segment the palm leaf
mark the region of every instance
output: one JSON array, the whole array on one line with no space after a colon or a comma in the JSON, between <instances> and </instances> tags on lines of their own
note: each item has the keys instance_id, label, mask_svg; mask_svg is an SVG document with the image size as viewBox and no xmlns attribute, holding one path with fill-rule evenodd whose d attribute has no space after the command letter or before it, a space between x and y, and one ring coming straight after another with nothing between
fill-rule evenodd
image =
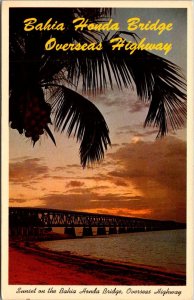
<instances>
[{"instance_id":1,"label":"palm leaf","mask_svg":"<svg viewBox=\"0 0 194 300\"><path fill-rule=\"evenodd\" d=\"M49 127L47 126L49 125L45 126L45 130L55 145L56 147L56 143L53 135Z\"/></svg>"},{"instance_id":2,"label":"palm leaf","mask_svg":"<svg viewBox=\"0 0 194 300\"><path fill-rule=\"evenodd\" d=\"M107 88L108 82L113 89L114 81L121 90L124 87L136 89L138 97L142 100L150 102L150 108L145 121L145 126L153 124L159 128L158 136L167 134L169 124L175 130L184 124L186 113L186 97L185 93L186 87L185 81L178 66L167 60L146 51L137 50L131 55L123 49L113 51L109 41L103 40L103 49L100 51L88 51L87 54L80 52L75 55L70 53L69 58L71 62L68 67L68 76L75 84L82 80L83 92L95 93L99 90L103 90Z\"/></svg>"},{"instance_id":3,"label":"palm leaf","mask_svg":"<svg viewBox=\"0 0 194 300\"><path fill-rule=\"evenodd\" d=\"M74 91L70 89L63 86L57 86L54 91L52 85L52 95L49 100L52 104L54 115L54 125L56 129L62 132L66 130L69 137L72 135L77 138L80 143L80 153L81 163L83 167L91 163L96 161L100 161L104 156L104 152L107 148L107 145L111 144L109 136L109 132L108 127L105 121L103 116L93 103L88 100L81 95Z\"/></svg>"}]
</instances>

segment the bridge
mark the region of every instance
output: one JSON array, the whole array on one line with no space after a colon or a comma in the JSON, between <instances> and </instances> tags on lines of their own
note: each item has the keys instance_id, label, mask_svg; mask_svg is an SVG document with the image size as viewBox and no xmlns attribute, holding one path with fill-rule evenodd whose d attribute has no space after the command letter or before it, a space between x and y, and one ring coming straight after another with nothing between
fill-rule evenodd
<instances>
[{"instance_id":1,"label":"bridge","mask_svg":"<svg viewBox=\"0 0 194 300\"><path fill-rule=\"evenodd\" d=\"M166 221L147 219L101 214L83 212L54 209L40 208L16 207L9 207L9 226L10 236L25 235L29 236L32 235L40 235L40 232L51 230L55 227L60 227L64 228L64 233L74 236L87 236L109 234L136 232L141 232L157 230L163 230L182 229L186 227L186 224L173 221Z\"/></svg>"}]
</instances>

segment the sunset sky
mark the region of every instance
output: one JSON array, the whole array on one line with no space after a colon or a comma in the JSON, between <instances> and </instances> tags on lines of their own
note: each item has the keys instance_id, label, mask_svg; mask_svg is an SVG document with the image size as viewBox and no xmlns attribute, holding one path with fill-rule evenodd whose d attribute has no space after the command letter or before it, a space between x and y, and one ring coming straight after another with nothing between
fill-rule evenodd
<instances>
[{"instance_id":1,"label":"sunset sky","mask_svg":"<svg viewBox=\"0 0 194 300\"><path fill-rule=\"evenodd\" d=\"M100 163L90 168L82 169L79 158L79 146L73 138L68 139L65 134L54 133L57 144L56 148L49 138L43 136L33 149L32 143L23 136L19 135L16 130L10 129L10 206L44 207L71 210L113 214L138 217L167 220L185 221L186 212L185 208L186 204L186 129L184 128L176 132L170 131L166 138L156 140L157 128L144 128L143 124L149 107L137 100L136 93L126 89L121 92L115 87L114 91L109 89L104 94L100 94L95 97L87 96L92 100L102 113L109 127L112 146L106 153L104 160ZM173 50L165 57L180 66L186 75L186 40L186 9L118 9L114 19L119 21L123 30L126 30L126 20L131 17L138 16L144 21L160 19L164 21L173 23L173 30L158 36L157 32L136 32L141 36L156 42L161 41L173 43ZM163 53L155 53L163 57Z\"/></svg>"}]
</instances>

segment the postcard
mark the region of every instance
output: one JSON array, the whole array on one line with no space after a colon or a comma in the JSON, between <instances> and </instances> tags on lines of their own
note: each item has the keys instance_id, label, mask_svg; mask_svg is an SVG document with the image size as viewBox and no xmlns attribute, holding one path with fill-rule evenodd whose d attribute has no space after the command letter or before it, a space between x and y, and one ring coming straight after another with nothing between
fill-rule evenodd
<instances>
[{"instance_id":1,"label":"postcard","mask_svg":"<svg viewBox=\"0 0 194 300\"><path fill-rule=\"evenodd\" d=\"M2 227L2 239L1 294L3 300L22 299L120 299L192 299L193 281L193 121L193 102L192 5L191 1L36 1L3 1L2 6L2 168Z\"/></svg>"}]
</instances>

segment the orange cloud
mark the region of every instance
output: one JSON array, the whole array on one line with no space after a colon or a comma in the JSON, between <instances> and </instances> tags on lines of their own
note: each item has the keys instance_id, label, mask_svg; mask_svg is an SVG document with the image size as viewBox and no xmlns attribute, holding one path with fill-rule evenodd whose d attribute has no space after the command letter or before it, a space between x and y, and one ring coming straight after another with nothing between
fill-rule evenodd
<instances>
[{"instance_id":1,"label":"orange cloud","mask_svg":"<svg viewBox=\"0 0 194 300\"><path fill-rule=\"evenodd\" d=\"M73 180L69 182L68 182L66 186L67 187L80 187L84 185L84 183L80 181Z\"/></svg>"},{"instance_id":2,"label":"orange cloud","mask_svg":"<svg viewBox=\"0 0 194 300\"><path fill-rule=\"evenodd\" d=\"M143 195L142 200L146 208L154 210L152 214L154 218L171 219L185 221L186 215L186 143L174 137L168 137L154 142L145 142L141 141L136 143L129 144L119 149L114 153L108 154L117 164L114 170L108 174L114 178L115 178L133 182L134 186L141 190Z\"/></svg>"},{"instance_id":3,"label":"orange cloud","mask_svg":"<svg viewBox=\"0 0 194 300\"><path fill-rule=\"evenodd\" d=\"M43 176L48 175L49 169L46 165L43 164L40 158L25 158L15 162L10 162L9 169L9 178L10 182L18 183L22 183L31 181L35 179L39 179Z\"/></svg>"}]
</instances>

